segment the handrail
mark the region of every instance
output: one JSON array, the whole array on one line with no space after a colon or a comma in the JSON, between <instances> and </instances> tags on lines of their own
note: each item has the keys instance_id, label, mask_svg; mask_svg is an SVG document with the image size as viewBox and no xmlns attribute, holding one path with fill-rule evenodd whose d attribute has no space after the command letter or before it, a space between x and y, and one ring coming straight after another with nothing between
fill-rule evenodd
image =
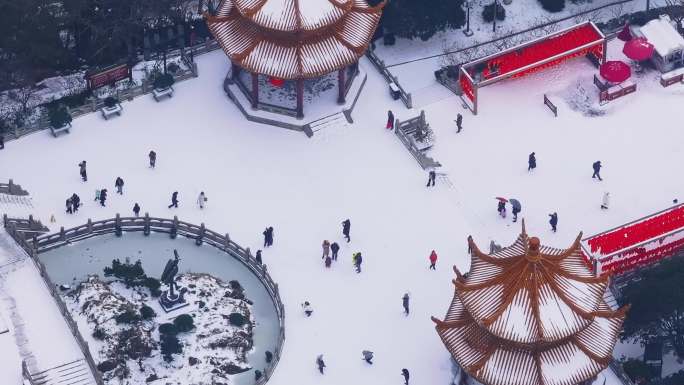
<instances>
[{"instance_id":1,"label":"handrail","mask_svg":"<svg viewBox=\"0 0 684 385\"><path fill-rule=\"evenodd\" d=\"M31 242L27 241L22 231L15 225L20 221L13 218L3 220L4 226L17 244L22 247L36 264L43 278L85 357L98 385L105 385L89 350L87 342L83 338L71 316L49 277L45 267L37 255L61 246L95 236L114 233L119 236L124 232L142 232L147 235L152 232L169 234L173 239L178 235L195 240L197 246L206 243L226 253L241 262L256 276L266 289L274 304L279 322L279 331L272 362L264 369L264 376L255 384L260 385L265 384L272 375L279 361L285 337L285 310L279 292L278 286L268 272L266 265L257 263L249 248L244 248L233 241L227 233L223 235L206 228L204 223L198 225L178 220L177 216L172 219L150 217L148 213L141 217L120 217L117 213L116 217L95 221L90 220L85 224L68 229L60 228L59 232L37 236L34 233Z\"/></svg>"}]
</instances>

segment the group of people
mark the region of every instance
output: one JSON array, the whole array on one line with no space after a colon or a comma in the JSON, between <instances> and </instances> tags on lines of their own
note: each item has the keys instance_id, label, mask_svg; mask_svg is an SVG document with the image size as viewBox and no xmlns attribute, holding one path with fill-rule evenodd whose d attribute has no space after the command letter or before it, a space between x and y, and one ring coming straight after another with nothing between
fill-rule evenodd
<instances>
[{"instance_id":1,"label":"group of people","mask_svg":"<svg viewBox=\"0 0 684 385\"><path fill-rule=\"evenodd\" d=\"M322 243L322 259L324 262L326 268L330 268L333 261L337 261L340 248L340 245L336 242L331 242L325 239ZM360 252L357 252L352 255L352 261L357 273L361 273L361 266L364 258ZM351 223L349 219L345 219L342 223L342 233L348 244L350 241L350 231ZM264 233L266 243L266 230Z\"/></svg>"},{"instance_id":2,"label":"group of people","mask_svg":"<svg viewBox=\"0 0 684 385\"><path fill-rule=\"evenodd\" d=\"M360 353L362 353L362 360L363 360L370 365L374 364L373 363L374 353L368 350L364 350ZM324 359L322 354L319 354L316 358L316 364L318 369L321 374L324 374L324 370L326 366ZM405 385L409 385L410 373L407 368L401 368L401 374L404 379Z\"/></svg>"},{"instance_id":3,"label":"group of people","mask_svg":"<svg viewBox=\"0 0 684 385\"><path fill-rule=\"evenodd\" d=\"M66 203L66 211L68 214L72 214L78 211L78 209L80 206L80 197L75 193L73 193L71 197L67 198Z\"/></svg>"}]
</instances>

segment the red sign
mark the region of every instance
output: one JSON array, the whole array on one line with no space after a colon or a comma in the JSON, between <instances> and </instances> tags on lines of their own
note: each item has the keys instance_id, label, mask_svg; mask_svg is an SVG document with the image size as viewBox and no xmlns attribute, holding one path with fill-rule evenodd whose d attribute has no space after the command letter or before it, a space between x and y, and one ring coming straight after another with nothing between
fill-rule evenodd
<instances>
[{"instance_id":1,"label":"red sign","mask_svg":"<svg viewBox=\"0 0 684 385\"><path fill-rule=\"evenodd\" d=\"M103 86L108 85L120 80L131 77L131 70L129 66L125 64L122 64L100 72L91 74L87 76L88 85L90 89L94 89L99 88Z\"/></svg>"}]
</instances>

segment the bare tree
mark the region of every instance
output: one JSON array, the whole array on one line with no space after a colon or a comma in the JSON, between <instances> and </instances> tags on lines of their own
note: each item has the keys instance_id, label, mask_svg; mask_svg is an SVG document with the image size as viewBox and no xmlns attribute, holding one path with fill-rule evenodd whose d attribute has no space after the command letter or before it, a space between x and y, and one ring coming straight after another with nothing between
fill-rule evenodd
<instances>
[{"instance_id":1,"label":"bare tree","mask_svg":"<svg viewBox=\"0 0 684 385\"><path fill-rule=\"evenodd\" d=\"M666 14L670 17L670 19L676 23L676 27L678 32L682 33L682 20L684 20L684 12L682 12L682 7L684 7L684 0L665 0L666 6L664 10Z\"/></svg>"},{"instance_id":2,"label":"bare tree","mask_svg":"<svg viewBox=\"0 0 684 385\"><path fill-rule=\"evenodd\" d=\"M609 8L609 12L613 19L619 20L624 14L624 4L620 3ZM672 0L667 0L670 1Z\"/></svg>"}]
</instances>

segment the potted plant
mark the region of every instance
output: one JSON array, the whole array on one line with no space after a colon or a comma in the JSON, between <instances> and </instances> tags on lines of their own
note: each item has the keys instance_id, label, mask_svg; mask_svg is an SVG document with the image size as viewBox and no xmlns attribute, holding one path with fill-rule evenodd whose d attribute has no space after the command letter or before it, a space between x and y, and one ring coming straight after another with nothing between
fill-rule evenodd
<instances>
[{"instance_id":1,"label":"potted plant","mask_svg":"<svg viewBox=\"0 0 684 385\"><path fill-rule=\"evenodd\" d=\"M53 136L57 137L58 133L65 131L68 133L71 126L72 117L65 105L60 104L49 108L48 115L50 124L50 128Z\"/></svg>"},{"instance_id":2,"label":"potted plant","mask_svg":"<svg viewBox=\"0 0 684 385\"><path fill-rule=\"evenodd\" d=\"M118 99L112 96L108 96L108 97L104 99L104 105L101 110L102 115L105 120L110 116L114 114L121 115L122 108L120 104Z\"/></svg>"},{"instance_id":3,"label":"potted plant","mask_svg":"<svg viewBox=\"0 0 684 385\"><path fill-rule=\"evenodd\" d=\"M157 102L164 96L173 97L173 85L175 80L172 75L168 73L164 73L156 76L153 82L153 96Z\"/></svg>"}]
</instances>

